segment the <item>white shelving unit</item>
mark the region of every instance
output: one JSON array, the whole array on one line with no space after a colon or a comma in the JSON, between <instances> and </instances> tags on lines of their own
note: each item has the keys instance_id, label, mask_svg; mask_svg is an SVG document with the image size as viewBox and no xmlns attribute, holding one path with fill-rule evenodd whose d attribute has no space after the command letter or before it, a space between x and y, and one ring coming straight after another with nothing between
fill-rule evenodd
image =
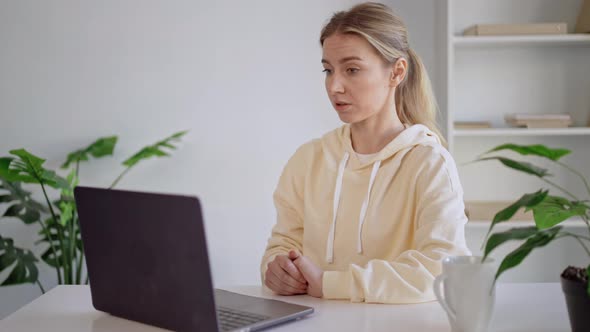
<instances>
[{"instance_id":1,"label":"white shelving unit","mask_svg":"<svg viewBox=\"0 0 590 332\"><path fill-rule=\"evenodd\" d=\"M509 201L548 185L541 181L511 170L494 162L487 162L476 164L469 163L482 153L497 145L505 143L528 144L544 144L550 147L571 149L573 153L562 160L582 172L585 176L590 176L590 34L572 34L582 0L446 0L442 22L446 27L439 36L443 41L443 55L441 59L443 96L439 100L450 150L458 164L466 200L484 200ZM569 35L477 36L462 36L463 30L475 24L512 23L541 23L546 22L567 22ZM559 129L538 129L510 128L504 122L504 115L512 113L557 113L570 112L574 122L572 127ZM587 195L577 179L564 169L550 169L554 175L553 181L587 199ZM452 124L456 121L490 121L493 127L488 129L455 129ZM514 159L528 159L514 154ZM543 166L549 165L541 160L539 164Z\"/></svg>"},{"instance_id":2,"label":"white shelving unit","mask_svg":"<svg viewBox=\"0 0 590 332\"><path fill-rule=\"evenodd\" d=\"M590 173L590 35L495 36L491 37L462 36L463 30L475 24L562 22L568 23L568 33L573 31L582 0L446 0L440 3L443 12L440 16L441 28L437 37L442 53L439 59L439 94L438 98L449 148L456 161L467 201L514 201L524 193L536 191L541 188L550 188L555 195L559 193L540 179L511 170L495 161L471 163L478 156L496 146L504 143L527 144L543 144L550 147L571 149L572 153L561 160L589 177ZM574 241L559 240L549 246L534 251L519 268L509 271L501 277L500 282L557 282L561 271L568 265L587 266L588 256ZM573 119L573 127L560 129L536 129L508 128L504 122L504 115L512 113L556 113L569 112ZM534 163L548 168L553 176L551 180L579 197L588 198L580 179L561 168L550 167L550 162L533 158ZM481 248L491 220L471 220L466 227L466 242L474 254L481 254ZM490 121L493 129L453 129L454 121ZM573 218L562 224L571 232L587 234L585 222ZM496 250L491 256L500 259L521 244L516 240ZM510 221L496 226L497 232L513 227L532 226L534 221ZM516 160L531 160L516 154L510 154Z\"/></svg>"}]
</instances>

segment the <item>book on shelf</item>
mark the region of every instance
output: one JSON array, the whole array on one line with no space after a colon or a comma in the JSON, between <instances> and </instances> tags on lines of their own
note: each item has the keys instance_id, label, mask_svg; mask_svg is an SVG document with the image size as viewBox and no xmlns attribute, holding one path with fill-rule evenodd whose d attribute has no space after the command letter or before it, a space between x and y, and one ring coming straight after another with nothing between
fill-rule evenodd
<instances>
[{"instance_id":1,"label":"book on shelf","mask_svg":"<svg viewBox=\"0 0 590 332\"><path fill-rule=\"evenodd\" d=\"M576 25L575 30L576 33L590 33L590 0L585 0L582 5L578 16Z\"/></svg>"},{"instance_id":2,"label":"book on shelf","mask_svg":"<svg viewBox=\"0 0 590 332\"><path fill-rule=\"evenodd\" d=\"M465 212L467 216L469 221L493 221L495 214L509 206L514 202L507 201L465 201ZM533 216L532 211L525 212L520 208L510 220L515 221L528 221L533 220Z\"/></svg>"},{"instance_id":3,"label":"book on shelf","mask_svg":"<svg viewBox=\"0 0 590 332\"><path fill-rule=\"evenodd\" d=\"M508 125L516 127L537 128L567 128L572 124L572 120L570 115L566 113L548 114L520 113L515 114L509 114L505 115L505 121Z\"/></svg>"},{"instance_id":4,"label":"book on shelf","mask_svg":"<svg viewBox=\"0 0 590 332\"><path fill-rule=\"evenodd\" d=\"M567 23L560 22L556 23L540 23L518 24L476 24L464 30L463 35L466 36L496 36L519 35L554 35L567 34Z\"/></svg>"},{"instance_id":5,"label":"book on shelf","mask_svg":"<svg viewBox=\"0 0 590 332\"><path fill-rule=\"evenodd\" d=\"M454 128L457 129L478 129L491 128L491 123L487 121L455 121L454 124Z\"/></svg>"}]
</instances>

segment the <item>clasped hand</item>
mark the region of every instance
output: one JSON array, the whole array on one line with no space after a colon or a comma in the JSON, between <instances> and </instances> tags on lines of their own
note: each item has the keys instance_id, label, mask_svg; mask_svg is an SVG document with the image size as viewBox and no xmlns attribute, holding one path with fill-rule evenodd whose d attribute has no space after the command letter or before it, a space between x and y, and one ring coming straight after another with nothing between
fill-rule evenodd
<instances>
[{"instance_id":1,"label":"clasped hand","mask_svg":"<svg viewBox=\"0 0 590 332\"><path fill-rule=\"evenodd\" d=\"M291 250L288 255L278 255L268 264L265 276L265 285L279 295L289 295L308 294L315 297L323 297L322 289L323 273L324 271L320 268L307 257L302 255L298 251Z\"/></svg>"}]
</instances>

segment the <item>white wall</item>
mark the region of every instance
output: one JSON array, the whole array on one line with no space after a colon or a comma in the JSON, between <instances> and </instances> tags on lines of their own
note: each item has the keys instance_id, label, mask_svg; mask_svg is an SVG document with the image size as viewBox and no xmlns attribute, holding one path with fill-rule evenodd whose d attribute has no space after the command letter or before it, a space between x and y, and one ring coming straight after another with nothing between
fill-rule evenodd
<instances>
[{"instance_id":1,"label":"white wall","mask_svg":"<svg viewBox=\"0 0 590 332\"><path fill-rule=\"evenodd\" d=\"M339 121L325 94L318 39L321 26L334 11L346 9L358 1L335 0L315 1L198 1L112 0L94 1L60 0L49 1L3 0L0 4L0 155L7 155L9 149L23 147L48 159L46 166L56 169L69 152L88 144L98 137L116 134L120 137L115 157L84 164L81 170L81 184L107 187L121 170L120 162L141 147L178 130L191 129L182 146L172 157L143 163L121 182L119 188L199 195L203 201L215 285L259 283L259 261L275 218L271 196L283 165L299 145L339 125ZM435 83L438 75L433 66L436 56L434 34L437 22L435 0L411 1L388 1L398 10L409 27L411 44L422 55ZM0 287L0 319L40 294L35 286ZM18 222L1 219L0 234L14 237L18 245L30 248L36 237L36 227L24 227ZM55 283L53 270L43 269L42 278L50 289Z\"/></svg>"}]
</instances>

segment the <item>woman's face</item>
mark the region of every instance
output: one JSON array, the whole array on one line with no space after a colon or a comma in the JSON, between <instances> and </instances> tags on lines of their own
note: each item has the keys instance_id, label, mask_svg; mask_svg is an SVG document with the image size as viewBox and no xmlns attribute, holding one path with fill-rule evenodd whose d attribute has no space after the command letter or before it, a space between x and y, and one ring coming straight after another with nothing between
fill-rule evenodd
<instances>
[{"instance_id":1,"label":"woman's face","mask_svg":"<svg viewBox=\"0 0 590 332\"><path fill-rule=\"evenodd\" d=\"M342 121L346 123L357 123L365 120L382 111L387 111L394 107L394 86L392 82L392 66L387 65L378 52L363 38L355 34L334 34L324 40L322 63L324 67L326 90L332 104Z\"/></svg>"}]
</instances>

